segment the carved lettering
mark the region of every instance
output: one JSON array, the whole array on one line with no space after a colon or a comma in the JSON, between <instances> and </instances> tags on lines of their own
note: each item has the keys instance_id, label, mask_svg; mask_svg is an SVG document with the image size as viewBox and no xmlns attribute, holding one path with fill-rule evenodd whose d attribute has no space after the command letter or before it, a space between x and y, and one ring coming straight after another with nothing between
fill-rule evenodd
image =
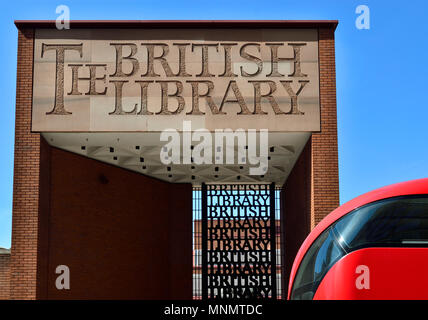
<instances>
[{"instance_id":1,"label":"carved lettering","mask_svg":"<svg viewBox=\"0 0 428 320\"><path fill-rule=\"evenodd\" d=\"M281 111L278 104L272 95L276 90L276 85L274 81L247 81L253 84L254 88L254 110L253 114L267 114L269 113L263 111L261 107L261 100L262 98L266 98L269 102L274 110L275 114L285 114L285 112ZM269 92L265 94L261 94L261 84L262 84L265 83L269 85Z\"/></svg>"},{"instance_id":2,"label":"carved lettering","mask_svg":"<svg viewBox=\"0 0 428 320\"><path fill-rule=\"evenodd\" d=\"M155 82L153 81L148 81L136 80L135 82L140 84L141 92L141 108L139 112L137 113L140 115L151 115L154 113L148 111L148 88L149 84Z\"/></svg>"},{"instance_id":3,"label":"carved lettering","mask_svg":"<svg viewBox=\"0 0 428 320\"><path fill-rule=\"evenodd\" d=\"M181 95L183 88L183 84L179 81L157 81L155 82L160 83L161 87L161 111L155 114L166 115L175 115L181 113L184 108L185 104L184 98ZM173 97L177 99L178 105L177 110L173 111L168 110L168 101L169 97ZM176 89L175 93L171 94L168 93L168 88L170 83L176 85Z\"/></svg>"},{"instance_id":4,"label":"carved lettering","mask_svg":"<svg viewBox=\"0 0 428 320\"><path fill-rule=\"evenodd\" d=\"M84 95L105 95L107 91L107 86L104 85L104 89L100 92L96 91L96 81L101 79L105 83L106 78L106 74L100 77L97 77L96 72L96 67L103 67L105 71L107 64L85 64L89 69L89 77L79 77L78 72L79 74L79 68L83 66L83 64L71 64L67 65L72 68L72 88L68 95L83 95L78 90L78 85L80 80L89 80L89 86L88 90Z\"/></svg>"},{"instance_id":5,"label":"carved lettering","mask_svg":"<svg viewBox=\"0 0 428 320\"><path fill-rule=\"evenodd\" d=\"M224 55L225 65L224 72L219 76L222 77L236 77L239 76L232 72L231 53L232 46L236 46L238 44L236 43L231 43L227 44L221 43L220 45L224 48L225 56Z\"/></svg>"},{"instance_id":6,"label":"carved lettering","mask_svg":"<svg viewBox=\"0 0 428 320\"><path fill-rule=\"evenodd\" d=\"M284 80L286 81L280 81L280 82L286 90L291 99L291 107L290 111L285 113L286 114L302 115L305 113L301 111L298 108L297 100L299 95L303 89L309 81L310 80L299 80L298 82L300 83L300 87L297 92L294 92L290 84L293 81L289 80Z\"/></svg>"},{"instance_id":7,"label":"carved lettering","mask_svg":"<svg viewBox=\"0 0 428 320\"><path fill-rule=\"evenodd\" d=\"M300 77L306 77L307 75L302 73L301 68L301 52L300 48L306 45L306 43L289 43L288 45L292 46L294 54L293 58L282 58L278 57L278 51L279 47L284 45L284 43L267 43L265 44L271 48L271 72L266 76L275 77L280 77L285 76L278 72L278 62L283 61L293 61L294 65L294 71L287 76Z\"/></svg>"},{"instance_id":8,"label":"carved lettering","mask_svg":"<svg viewBox=\"0 0 428 320\"><path fill-rule=\"evenodd\" d=\"M169 52L169 46L164 43L141 43L147 47L147 69L146 73L141 76L148 77L160 77L160 74L155 73L154 68L154 61L157 60L161 63L167 77L173 77L174 75L165 57ZM162 52L159 56L155 56L155 48L157 47L161 48Z\"/></svg>"},{"instance_id":9,"label":"carved lettering","mask_svg":"<svg viewBox=\"0 0 428 320\"><path fill-rule=\"evenodd\" d=\"M114 111L109 113L109 115L135 115L137 110L137 105L136 103L132 111L124 111L122 105L122 100L123 86L124 84L130 82L127 80L110 80L110 83L113 83L115 86L115 107Z\"/></svg>"},{"instance_id":10,"label":"carved lettering","mask_svg":"<svg viewBox=\"0 0 428 320\"><path fill-rule=\"evenodd\" d=\"M217 53L218 51L218 43L213 43L209 44L192 44L192 53L196 47L201 47L201 55L202 53L201 60L202 69L201 73L200 73L195 76L200 77L212 77L216 76L210 73L209 72L209 54L208 56L209 51L209 47L215 47Z\"/></svg>"},{"instance_id":11,"label":"carved lettering","mask_svg":"<svg viewBox=\"0 0 428 320\"><path fill-rule=\"evenodd\" d=\"M220 111L210 95L210 92L214 89L214 85L212 81L185 81L191 84L192 88L192 111L186 114L193 115L203 115L206 113L199 111L199 98L204 97L208 105L211 110L212 114L227 114ZM204 84L207 86L207 90L203 95L199 91L199 84Z\"/></svg>"},{"instance_id":12,"label":"carved lettering","mask_svg":"<svg viewBox=\"0 0 428 320\"><path fill-rule=\"evenodd\" d=\"M190 45L190 43L173 43L173 45L178 46L179 50L179 69L177 74L175 75L178 77L191 77L191 75L186 72L186 47Z\"/></svg>"},{"instance_id":13,"label":"carved lettering","mask_svg":"<svg viewBox=\"0 0 428 320\"><path fill-rule=\"evenodd\" d=\"M64 102L64 68L65 52L68 50L79 51L81 59L83 55L82 47L83 49L83 44L48 44L42 43L41 54L41 59L46 51L55 50L56 52L56 61L55 84L55 97L54 106L52 110L45 114L68 115L73 114L65 109Z\"/></svg>"},{"instance_id":14,"label":"carved lettering","mask_svg":"<svg viewBox=\"0 0 428 320\"><path fill-rule=\"evenodd\" d=\"M134 75L139 69L139 64L138 60L134 57L137 52L137 45L133 43L110 43L110 45L114 46L116 50L116 63L115 72L110 76L115 77L126 77ZM125 73L123 70L123 61L126 60L130 62L132 67L130 72ZM130 54L124 57L123 54L123 46L128 46L131 50Z\"/></svg>"},{"instance_id":15,"label":"carved lettering","mask_svg":"<svg viewBox=\"0 0 428 320\"><path fill-rule=\"evenodd\" d=\"M232 80L229 83L222 101L220 107L220 111L221 113L225 102L226 103L238 103L241 109L241 110L238 114L248 115L252 113L248 110L248 109L244 99L237 85L236 81ZM235 99L232 99L228 98L230 89L232 89L233 94L234 92Z\"/></svg>"},{"instance_id":16,"label":"carved lettering","mask_svg":"<svg viewBox=\"0 0 428 320\"><path fill-rule=\"evenodd\" d=\"M262 59L259 58L254 56L247 53L245 49L249 46L255 46L260 54L260 45L256 43L248 43L243 45L240 49L240 56L245 59L256 63L257 67L257 71L253 73L247 73L241 65L240 70L242 76L247 77L255 76L261 73L263 69L263 63Z\"/></svg>"},{"instance_id":17,"label":"carved lettering","mask_svg":"<svg viewBox=\"0 0 428 320\"><path fill-rule=\"evenodd\" d=\"M55 51L55 105L45 114L66 115L72 114L64 107L64 81L65 73L71 77L67 83L68 99L74 99L79 96L101 96L114 93L114 110L105 111L110 115L137 115L141 116L162 115L177 115L183 113L194 116L203 116L210 112L214 115L224 115L229 114L224 109L226 103L239 104L236 115L265 115L272 114L271 107L274 115L304 115L299 103L304 89L310 81L307 74L302 71L302 53L307 44L303 42L214 42L205 41L186 42L159 40L155 42L145 42L137 44L132 41L116 42L109 41L104 44L114 56L105 63L98 63L99 58L93 59L88 55L89 62L93 61L97 63L76 62L77 53L83 58L83 43L71 44L41 44L41 57L46 56L46 51ZM157 110L149 110L149 97L152 93L161 100ZM73 60L66 66L71 69L64 69L65 55L70 51L75 51ZM127 97L133 96L139 91L140 102L126 105ZM270 55L270 70L264 71L264 60ZM139 60L139 53L142 47L147 55L146 61ZM280 71L282 62L291 65L288 72ZM303 95L313 97L313 92L318 87L313 86ZM284 57L280 50L292 50L293 56ZM254 105L254 109L249 108L250 103ZM239 70L234 67L239 63ZM225 78L230 78L226 84ZM186 110L186 101L189 106Z\"/></svg>"}]
</instances>

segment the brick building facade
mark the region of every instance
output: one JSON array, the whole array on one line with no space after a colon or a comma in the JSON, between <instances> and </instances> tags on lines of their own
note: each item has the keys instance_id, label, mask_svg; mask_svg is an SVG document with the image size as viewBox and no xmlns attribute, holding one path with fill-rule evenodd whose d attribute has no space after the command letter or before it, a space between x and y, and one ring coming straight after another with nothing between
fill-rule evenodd
<instances>
[{"instance_id":1,"label":"brick building facade","mask_svg":"<svg viewBox=\"0 0 428 320\"><path fill-rule=\"evenodd\" d=\"M56 148L39 133L32 131L33 75L34 34L36 29L55 28L55 22L18 21L18 51L12 237L9 280L9 263L7 257L0 255L0 298L21 299L192 299L192 185L188 183L171 183ZM285 284L296 252L307 234L322 218L339 205L334 33L337 21L193 22L86 22L71 22L71 28L135 28L139 29L168 27L187 28L267 28L300 29L311 28L317 30L318 37L320 118L320 131L312 133L285 182L281 194L282 225L284 236L285 261L282 278ZM59 290L55 289L56 265L68 265L71 271L72 290Z\"/></svg>"},{"instance_id":2,"label":"brick building facade","mask_svg":"<svg viewBox=\"0 0 428 320\"><path fill-rule=\"evenodd\" d=\"M6 249L0 248L0 300L8 300L10 297L10 251Z\"/></svg>"}]
</instances>

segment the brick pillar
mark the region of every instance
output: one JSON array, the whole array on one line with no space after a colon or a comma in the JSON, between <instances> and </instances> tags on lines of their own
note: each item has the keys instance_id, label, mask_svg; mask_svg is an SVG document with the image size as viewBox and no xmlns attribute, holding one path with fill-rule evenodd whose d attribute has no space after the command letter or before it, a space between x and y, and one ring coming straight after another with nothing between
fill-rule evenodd
<instances>
[{"instance_id":1,"label":"brick pillar","mask_svg":"<svg viewBox=\"0 0 428 320\"><path fill-rule=\"evenodd\" d=\"M334 209L339 206L339 189L338 166L337 127L336 94L335 59L334 36L334 29L328 28L319 28L319 62L320 84L321 132L312 134L312 148L311 183L312 187L311 198L311 230L329 213Z\"/></svg>"},{"instance_id":2,"label":"brick pillar","mask_svg":"<svg viewBox=\"0 0 428 320\"><path fill-rule=\"evenodd\" d=\"M11 299L36 299L37 248L39 189L40 135L36 133L31 133L32 82L33 45L34 29L23 29L18 31L18 52L16 106L15 133L14 174L13 199L12 235L11 260L11 274L10 293Z\"/></svg>"},{"instance_id":3,"label":"brick pillar","mask_svg":"<svg viewBox=\"0 0 428 320\"><path fill-rule=\"evenodd\" d=\"M282 285L284 289L284 296L287 296L288 287L290 272L296 255L302 243L310 231L311 211L311 138L307 143L299 157L281 191L281 231L283 236L281 248L281 253L283 260L281 273L282 277Z\"/></svg>"},{"instance_id":4,"label":"brick pillar","mask_svg":"<svg viewBox=\"0 0 428 320\"><path fill-rule=\"evenodd\" d=\"M339 205L338 153L337 140L336 88L335 73L334 29L328 28L319 28L319 57L320 91L321 132L312 134L283 187L281 194L281 221L282 231L284 235L283 246L284 261L282 270L283 284L286 294L288 287L289 275L296 255L301 245L308 234L322 219Z\"/></svg>"}]
</instances>

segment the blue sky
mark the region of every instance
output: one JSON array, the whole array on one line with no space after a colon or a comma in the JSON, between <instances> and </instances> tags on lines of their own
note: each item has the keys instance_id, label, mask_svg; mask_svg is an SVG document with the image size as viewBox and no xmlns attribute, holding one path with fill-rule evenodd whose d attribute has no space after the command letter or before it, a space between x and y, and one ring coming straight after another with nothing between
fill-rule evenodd
<instances>
[{"instance_id":1,"label":"blue sky","mask_svg":"<svg viewBox=\"0 0 428 320\"><path fill-rule=\"evenodd\" d=\"M288 1L224 0L206 1L145 1L141 0L89 1L26 1L2 1L0 13L0 37L2 41L0 53L1 74L0 87L3 102L0 120L1 152L0 165L0 247L10 247L13 177L13 169L17 31L13 23L16 19L56 19L55 7L62 4L69 6L72 19L129 19L133 20L178 19L227 19L242 20L276 19L303 20L336 19L340 22L336 32L336 54L340 191L340 199L343 203L362 193L387 184L428 176L428 92L425 78L428 74L427 57L428 49L426 15L428 11L428 2L421 0L404 1L366 0L306 0ZM370 8L370 30L359 30L355 27L356 7L363 4Z\"/></svg>"}]
</instances>

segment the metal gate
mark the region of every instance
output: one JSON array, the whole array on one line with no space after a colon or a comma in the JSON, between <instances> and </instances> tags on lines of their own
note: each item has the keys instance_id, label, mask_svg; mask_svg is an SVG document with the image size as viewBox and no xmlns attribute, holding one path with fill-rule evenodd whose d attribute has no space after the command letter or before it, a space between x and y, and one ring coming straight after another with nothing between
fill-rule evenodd
<instances>
[{"instance_id":1,"label":"metal gate","mask_svg":"<svg viewBox=\"0 0 428 320\"><path fill-rule=\"evenodd\" d=\"M213 298L230 299L276 298L276 254L275 239L276 234L275 221L275 184L230 184L224 185L202 184L202 299L209 299Z\"/></svg>"}]
</instances>

